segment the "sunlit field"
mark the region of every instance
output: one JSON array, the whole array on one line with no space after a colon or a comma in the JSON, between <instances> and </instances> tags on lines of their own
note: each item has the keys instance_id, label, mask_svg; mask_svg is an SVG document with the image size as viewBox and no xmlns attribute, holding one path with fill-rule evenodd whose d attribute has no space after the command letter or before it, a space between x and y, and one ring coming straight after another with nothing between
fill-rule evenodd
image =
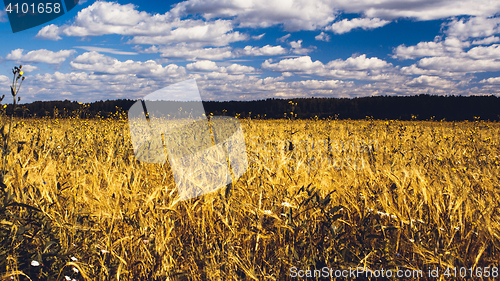
<instances>
[{"instance_id":1,"label":"sunlit field","mask_svg":"<svg viewBox=\"0 0 500 281\"><path fill-rule=\"evenodd\" d=\"M351 268L378 273L392 269L394 280L397 270L402 270L407 279L438 280L429 276L429 269L439 268L439 276L454 280L498 276L500 264L500 165L500 124L485 122L390 121L296 120L241 120L246 142L249 166L244 175L231 185L202 196L184 201L177 200L175 181L168 164L147 164L136 161L128 131L128 123L124 115L109 119L14 119L11 138L11 152L7 157L4 192L0 201L0 277L7 280L296 280L299 274L319 277L323 274ZM2 142L6 141L8 118L2 116Z\"/></svg>"}]
</instances>

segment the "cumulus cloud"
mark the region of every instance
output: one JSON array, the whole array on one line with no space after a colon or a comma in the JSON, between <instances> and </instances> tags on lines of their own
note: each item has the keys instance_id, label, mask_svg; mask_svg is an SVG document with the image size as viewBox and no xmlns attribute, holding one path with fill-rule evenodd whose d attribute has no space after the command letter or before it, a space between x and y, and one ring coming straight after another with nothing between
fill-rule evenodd
<instances>
[{"instance_id":1,"label":"cumulus cloud","mask_svg":"<svg viewBox=\"0 0 500 281\"><path fill-rule=\"evenodd\" d=\"M471 73L495 71L500 71L500 44L493 44L489 46L477 46L465 51L472 44L468 41L462 41L455 37L447 37L444 41L426 42L421 42L414 46L407 47L403 45L397 47L394 51L393 58L408 59L421 59L411 66L401 68L401 73L409 75L413 75L417 74L424 75L434 75L452 77L455 79Z\"/></svg>"},{"instance_id":2,"label":"cumulus cloud","mask_svg":"<svg viewBox=\"0 0 500 281\"><path fill-rule=\"evenodd\" d=\"M365 54L360 56L348 58L347 60L338 59L325 64L317 60L313 62L309 56L304 56L296 58L284 59L274 64L271 60L267 60L260 66L264 69L279 72L314 75L322 77L345 79L364 80L385 80L392 79L395 81L401 81L402 77L396 74L392 64L386 62L375 57L367 59Z\"/></svg>"},{"instance_id":3,"label":"cumulus cloud","mask_svg":"<svg viewBox=\"0 0 500 281\"><path fill-rule=\"evenodd\" d=\"M322 41L326 41L326 42L330 41L330 35L327 34L323 32L322 31L319 35L315 36L315 40Z\"/></svg>"},{"instance_id":4,"label":"cumulus cloud","mask_svg":"<svg viewBox=\"0 0 500 281\"><path fill-rule=\"evenodd\" d=\"M356 57L351 57L346 60L337 59L328 63L326 67L336 69L359 70L380 69L389 67L392 65L387 62L376 57L368 58L367 59L365 54L364 54Z\"/></svg>"},{"instance_id":5,"label":"cumulus cloud","mask_svg":"<svg viewBox=\"0 0 500 281\"><path fill-rule=\"evenodd\" d=\"M285 30L289 31L308 30L313 30L321 28L334 20L335 9L330 1L321 1L299 0L290 1L276 0L259 0L241 1L237 2L233 1L220 1L216 3L208 0L195 0L191 1L185 1L177 4L173 10L177 14L183 15L190 14L202 14L206 19L219 18L234 18L234 22L241 27L263 28L281 24Z\"/></svg>"},{"instance_id":6,"label":"cumulus cloud","mask_svg":"<svg viewBox=\"0 0 500 281\"><path fill-rule=\"evenodd\" d=\"M161 47L157 49L161 57L166 58L182 58L188 60L204 59L211 60L221 60L234 57L231 47L209 48L204 48L194 44L176 44L174 45L169 45Z\"/></svg>"},{"instance_id":7,"label":"cumulus cloud","mask_svg":"<svg viewBox=\"0 0 500 281\"><path fill-rule=\"evenodd\" d=\"M61 50L57 52L50 51L45 49L30 51L24 55L24 49L15 49L8 54L5 59L14 61L19 62L47 63L50 64L59 64L63 62L70 56L76 52L75 50Z\"/></svg>"},{"instance_id":8,"label":"cumulus cloud","mask_svg":"<svg viewBox=\"0 0 500 281\"><path fill-rule=\"evenodd\" d=\"M235 74L248 73L252 73L256 71L256 70L254 67L237 64L231 64L230 66L226 67L226 71L229 73Z\"/></svg>"},{"instance_id":9,"label":"cumulus cloud","mask_svg":"<svg viewBox=\"0 0 500 281\"><path fill-rule=\"evenodd\" d=\"M489 77L491 78L484 79L480 81L480 83L493 84L500 84L500 77Z\"/></svg>"},{"instance_id":10,"label":"cumulus cloud","mask_svg":"<svg viewBox=\"0 0 500 281\"><path fill-rule=\"evenodd\" d=\"M226 78L231 77L229 78L243 77L238 75L248 73L252 73L256 71L254 67L237 64L232 64L226 67L218 66L215 62L207 60L202 60L186 65L186 69L191 71L206 72L213 72L206 76L212 79L223 76ZM228 75L222 73L228 73L229 77Z\"/></svg>"},{"instance_id":11,"label":"cumulus cloud","mask_svg":"<svg viewBox=\"0 0 500 281\"><path fill-rule=\"evenodd\" d=\"M393 53L394 53L393 58L406 59L414 59L422 57L440 56L444 56L446 54L458 54L464 51L462 49L470 46L470 42L465 42L458 39L454 37L448 37L443 41L425 42L421 42L414 46L409 46L401 45L396 48Z\"/></svg>"},{"instance_id":12,"label":"cumulus cloud","mask_svg":"<svg viewBox=\"0 0 500 281\"><path fill-rule=\"evenodd\" d=\"M184 67L173 64L170 64L164 67L152 60L149 60L145 62L129 60L123 62L111 57L93 51L82 54L69 63L75 69L88 71L92 73L109 74L117 75L118 74L130 74L135 75L140 78L157 78L162 79L166 77L181 77L186 75Z\"/></svg>"},{"instance_id":13,"label":"cumulus cloud","mask_svg":"<svg viewBox=\"0 0 500 281\"><path fill-rule=\"evenodd\" d=\"M271 56L282 55L287 53L287 50L281 46L274 46L266 45L262 47L259 47L247 46L243 49L239 49L235 50L236 56Z\"/></svg>"},{"instance_id":14,"label":"cumulus cloud","mask_svg":"<svg viewBox=\"0 0 500 281\"><path fill-rule=\"evenodd\" d=\"M38 100L48 100L61 99L61 95L70 100L76 100L86 102L107 99L113 99L128 98L133 99L142 97L169 84L182 81L187 78L174 77L168 76L156 80L148 78L141 78L133 74L109 74L81 72L76 72L62 73L57 71L54 73L45 73L32 76L27 81L23 95L23 99L27 102Z\"/></svg>"},{"instance_id":15,"label":"cumulus cloud","mask_svg":"<svg viewBox=\"0 0 500 281\"><path fill-rule=\"evenodd\" d=\"M455 19L446 25L447 28L445 32L449 36L456 37L462 39L485 37L500 33L500 18L472 17L468 19L460 18L462 19Z\"/></svg>"},{"instance_id":16,"label":"cumulus cloud","mask_svg":"<svg viewBox=\"0 0 500 281\"><path fill-rule=\"evenodd\" d=\"M164 58L180 58L193 61L201 59L208 60L221 60L238 57L247 56L273 56L287 54L288 50L279 45L277 46L266 45L262 47L247 46L244 48L238 48L234 49L228 46L227 47L211 48L204 48L197 44L177 44L165 46L157 47L154 44L152 47L142 50L139 46L135 49L142 53L160 53L160 56Z\"/></svg>"},{"instance_id":17,"label":"cumulus cloud","mask_svg":"<svg viewBox=\"0 0 500 281\"><path fill-rule=\"evenodd\" d=\"M27 94L23 96L25 101L42 100L50 100L55 98L54 93L63 93L64 97L72 100L87 101L100 100L104 98L116 99L121 98L138 98L171 84L193 78L197 80L203 100L241 100L262 99L271 97L284 98L313 96L318 97L355 97L385 94L397 94L402 95L426 93L439 94L459 94L464 92L451 88L433 87L431 81L421 78L420 85L418 79L413 82L402 83L391 79L373 81L369 83L360 84L340 79L307 79L288 82L284 81L284 76L259 78L253 74L247 75L240 70L247 66L235 65L224 67L220 65L216 71L209 71L191 74L179 77L167 76L157 79L157 77L143 77L133 74L115 74L80 72L60 73L60 72L40 74L31 77L32 83L26 85ZM57 99L62 97L58 94ZM0 87L2 82L0 76ZM105 92L106 96L101 95Z\"/></svg>"},{"instance_id":18,"label":"cumulus cloud","mask_svg":"<svg viewBox=\"0 0 500 281\"><path fill-rule=\"evenodd\" d=\"M491 45L489 44L500 42L500 37L495 36L491 36L480 40L474 40L472 43L472 45Z\"/></svg>"},{"instance_id":19,"label":"cumulus cloud","mask_svg":"<svg viewBox=\"0 0 500 281\"><path fill-rule=\"evenodd\" d=\"M500 44L495 44L490 46L484 47L486 46L481 46L475 47L467 51L466 55L471 58L476 59L491 59L500 60Z\"/></svg>"},{"instance_id":20,"label":"cumulus cloud","mask_svg":"<svg viewBox=\"0 0 500 281\"><path fill-rule=\"evenodd\" d=\"M39 31L35 37L38 38L52 40L56 41L61 39L63 38L59 35L61 31L59 27L58 26L54 24L50 24L50 25L45 26Z\"/></svg>"},{"instance_id":21,"label":"cumulus cloud","mask_svg":"<svg viewBox=\"0 0 500 281\"><path fill-rule=\"evenodd\" d=\"M275 77L257 78L253 76L243 75L231 75L227 73L211 73L202 76L197 80L201 93L209 100L215 99L218 100L229 100L240 99L242 100L263 99L271 97L283 98L313 96L326 96L351 94L348 90L353 89L354 83L350 81L334 80L325 80L309 79L301 81L283 82L284 77Z\"/></svg>"},{"instance_id":22,"label":"cumulus cloud","mask_svg":"<svg viewBox=\"0 0 500 281\"><path fill-rule=\"evenodd\" d=\"M360 25L378 27L378 25L397 18L410 18L420 20L433 20L465 15L488 17L500 13L500 3L496 1L484 1L460 0L450 1L446 0L426 1L382 0L378 1L364 0L353 1L349 0L292 0L288 1L280 0L253 0L236 2L232 1L221 1L215 2L207 0L188 0L177 4L171 12L177 15L200 14L207 19L220 18L233 18L235 23L242 27L267 27L275 25L282 25L284 29L289 31L308 30L316 30L321 29L331 24L339 12L363 15L366 19L358 19L353 22L345 22L338 26L340 32L353 25L360 28Z\"/></svg>"},{"instance_id":23,"label":"cumulus cloud","mask_svg":"<svg viewBox=\"0 0 500 281\"><path fill-rule=\"evenodd\" d=\"M500 12L500 3L496 1L453 0L455 1L440 0L432 1L411 1L399 0L401 1L387 0L375 1L367 0L354 1L348 0L335 1L334 7L340 8L346 12L355 13L361 13L367 17L376 18L380 18L388 20L399 18L411 18L419 20L431 20L449 18L449 17L466 15L475 16L483 16L485 17L492 16Z\"/></svg>"},{"instance_id":24,"label":"cumulus cloud","mask_svg":"<svg viewBox=\"0 0 500 281\"><path fill-rule=\"evenodd\" d=\"M479 60L463 57L431 57L427 58L424 58L418 61L416 65L421 69L425 69L443 71L452 72L471 73L493 71L500 71L500 60L490 59L483 59Z\"/></svg>"},{"instance_id":25,"label":"cumulus cloud","mask_svg":"<svg viewBox=\"0 0 500 281\"><path fill-rule=\"evenodd\" d=\"M232 29L236 27L247 27L256 28L280 25L287 31L312 30L330 30L339 34L348 32L355 28L370 29L381 27L398 18L413 18L419 20L439 19L465 15L477 16L467 20L455 20L447 26L448 35L457 37L470 36L478 37L498 33L498 19L487 17L500 13L500 4L492 1L485 3L469 0L444 1L415 1L411 3L405 1L383 0L375 2L367 0L354 1L342 0L338 1L326 0L253 0L240 2L228 1L188 0L175 5L173 9L164 14L150 14L139 10L132 4L122 5L118 3L99 1L80 11L72 24L59 26L53 24L43 27L36 36L39 38L59 40L64 36L75 36L82 37L115 34L132 36L128 43L139 44L201 43L205 46L221 47L237 41L248 40L248 36ZM362 18L347 19L331 24L340 12L361 14ZM328 40L328 34L322 33L315 38L319 40ZM259 40L263 35L253 36L253 40ZM196 14L201 14L205 20L197 19ZM278 39L284 42L289 35Z\"/></svg>"},{"instance_id":26,"label":"cumulus cloud","mask_svg":"<svg viewBox=\"0 0 500 281\"><path fill-rule=\"evenodd\" d=\"M216 73L216 75L203 75L198 82L201 92L207 93L208 99L228 100L237 99L247 100L254 99L262 99L272 97L281 98L304 97L346 97L350 98L363 96L392 95L436 94L440 95L449 94L468 94L465 90L455 88L437 87L430 86L431 82L421 78L421 83L417 85L418 79L411 83L412 80L405 81L379 80L361 84L350 81L331 79L305 79L301 81L286 82L283 77L275 77L257 78L250 76L242 76L228 75L225 73Z\"/></svg>"},{"instance_id":27,"label":"cumulus cloud","mask_svg":"<svg viewBox=\"0 0 500 281\"><path fill-rule=\"evenodd\" d=\"M303 48L302 45L303 40L299 40L297 41L292 41L291 40L290 45L292 49L291 51L295 54L300 55L304 55L314 50L311 48Z\"/></svg>"},{"instance_id":28,"label":"cumulus cloud","mask_svg":"<svg viewBox=\"0 0 500 281\"><path fill-rule=\"evenodd\" d=\"M160 56L164 58L180 58L193 61L201 59L210 60L222 60L232 58L248 56L270 56L283 55L289 53L289 51L281 46L276 46L266 45L262 47L249 46L234 49L228 46L226 47L212 48L202 47L198 44L176 44L172 45L162 46L158 47L154 45L144 50L139 47L135 47L135 49L142 53L160 53Z\"/></svg>"},{"instance_id":29,"label":"cumulus cloud","mask_svg":"<svg viewBox=\"0 0 500 281\"><path fill-rule=\"evenodd\" d=\"M311 80L295 81L290 83L290 86L308 90L313 89L335 89L347 86L351 86L354 84L351 82L347 82L339 80L317 80L313 79Z\"/></svg>"},{"instance_id":30,"label":"cumulus cloud","mask_svg":"<svg viewBox=\"0 0 500 281\"><path fill-rule=\"evenodd\" d=\"M128 43L139 44L166 44L178 42L198 42L207 45L220 46L224 46L232 42L239 41L247 39L247 36L238 32L233 32L233 25L231 21L227 20L218 20L207 22L200 20L187 19L181 20L168 12L162 15L158 14L152 15L143 11L138 11L134 5L130 4L123 5L111 2L98 1L90 6L78 12L73 23L70 25L57 26L53 24L46 26L39 31L36 37L44 39L58 40L61 39L61 35L82 37L115 34L133 36Z\"/></svg>"},{"instance_id":31,"label":"cumulus cloud","mask_svg":"<svg viewBox=\"0 0 500 281\"><path fill-rule=\"evenodd\" d=\"M451 77L454 79L462 79L464 75L464 73L460 73L442 70L443 69L424 69L420 68L415 64L411 64L413 65L402 67L400 70L401 73L405 75L427 75L445 77Z\"/></svg>"},{"instance_id":32,"label":"cumulus cloud","mask_svg":"<svg viewBox=\"0 0 500 281\"><path fill-rule=\"evenodd\" d=\"M281 72L301 72L314 73L322 71L324 69L324 65L321 61L317 60L313 62L309 56L302 56L302 57L286 59L282 60L277 63L272 63L271 59L265 61L261 66L263 69L267 69L272 71Z\"/></svg>"},{"instance_id":33,"label":"cumulus cloud","mask_svg":"<svg viewBox=\"0 0 500 281\"><path fill-rule=\"evenodd\" d=\"M336 22L324 29L332 31L338 34L341 34L349 32L353 29L360 28L364 30L374 29L385 25L391 22L390 21L384 20L377 18L355 18L351 20L345 19L339 22Z\"/></svg>"},{"instance_id":34,"label":"cumulus cloud","mask_svg":"<svg viewBox=\"0 0 500 281\"><path fill-rule=\"evenodd\" d=\"M22 70L27 73L40 69L36 66L35 66L27 64L23 64L23 66Z\"/></svg>"},{"instance_id":35,"label":"cumulus cloud","mask_svg":"<svg viewBox=\"0 0 500 281\"><path fill-rule=\"evenodd\" d=\"M406 84L407 86L414 87L427 87L446 88L454 88L456 84L456 83L453 82L449 80L443 79L437 76L432 76L422 75L418 77L413 79L407 83Z\"/></svg>"},{"instance_id":36,"label":"cumulus cloud","mask_svg":"<svg viewBox=\"0 0 500 281\"><path fill-rule=\"evenodd\" d=\"M233 32L232 29L233 29L231 21L221 20L217 20L217 21L206 23L201 22L193 26L180 27L165 33L168 35L157 35L153 36L149 35L135 35L128 43L139 44L164 44L184 42L189 43L200 43L207 46L225 46L233 42L242 41L247 39L247 36L238 32L239 31Z\"/></svg>"},{"instance_id":37,"label":"cumulus cloud","mask_svg":"<svg viewBox=\"0 0 500 281\"><path fill-rule=\"evenodd\" d=\"M191 71L219 71L221 70L214 61L204 60L202 61L198 61L194 63L189 63L191 64L186 65L186 68Z\"/></svg>"},{"instance_id":38,"label":"cumulus cloud","mask_svg":"<svg viewBox=\"0 0 500 281\"><path fill-rule=\"evenodd\" d=\"M109 48L90 46L75 46L75 48L83 49L87 51L94 51L104 53L108 53L122 55L137 55L137 52L133 52L121 51L113 48Z\"/></svg>"}]
</instances>

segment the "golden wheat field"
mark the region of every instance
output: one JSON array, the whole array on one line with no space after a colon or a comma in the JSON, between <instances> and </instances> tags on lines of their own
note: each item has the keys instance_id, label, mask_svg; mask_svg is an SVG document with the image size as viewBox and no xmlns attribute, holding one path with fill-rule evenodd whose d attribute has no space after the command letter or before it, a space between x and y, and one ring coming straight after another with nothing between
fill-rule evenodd
<instances>
[{"instance_id":1,"label":"golden wheat field","mask_svg":"<svg viewBox=\"0 0 500 281\"><path fill-rule=\"evenodd\" d=\"M229 186L199 197L183 201L176 200L175 182L168 164L145 164L135 159L125 118L88 120L74 119L15 119L11 137L11 152L7 157L5 184L0 204L0 278L7 280L298 280L306 279L375 279L384 277L390 280L486 279L498 276L500 264L500 124L487 122L385 121L363 120L241 120L245 138L249 167L242 177ZM355 277L348 271L353 269L364 273ZM437 277L430 272L439 268ZM9 119L2 119L2 127Z\"/></svg>"}]
</instances>

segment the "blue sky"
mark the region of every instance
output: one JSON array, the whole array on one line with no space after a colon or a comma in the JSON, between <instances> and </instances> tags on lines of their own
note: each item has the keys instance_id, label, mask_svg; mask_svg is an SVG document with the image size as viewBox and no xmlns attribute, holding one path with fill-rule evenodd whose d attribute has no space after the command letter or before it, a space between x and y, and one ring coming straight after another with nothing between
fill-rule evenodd
<instances>
[{"instance_id":1,"label":"blue sky","mask_svg":"<svg viewBox=\"0 0 500 281\"><path fill-rule=\"evenodd\" d=\"M5 11L0 12L0 92L8 94L12 77L11 68L22 63L27 78L20 93L24 102L43 100L73 100L83 102L120 98L137 99L168 85L195 78L204 100L248 100L272 98L311 97L355 97L385 95L481 95L500 94L500 1L396 0L269 0L223 1L191 0L185 1L89 1L82 1L68 13L46 24L13 34Z\"/></svg>"}]
</instances>

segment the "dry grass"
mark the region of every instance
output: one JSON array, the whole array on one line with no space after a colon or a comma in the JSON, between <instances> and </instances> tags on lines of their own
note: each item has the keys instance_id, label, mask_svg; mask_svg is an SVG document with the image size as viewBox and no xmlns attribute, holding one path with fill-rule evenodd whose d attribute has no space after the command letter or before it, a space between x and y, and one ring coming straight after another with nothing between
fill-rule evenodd
<instances>
[{"instance_id":1,"label":"dry grass","mask_svg":"<svg viewBox=\"0 0 500 281\"><path fill-rule=\"evenodd\" d=\"M499 265L500 229L499 224L500 180L500 127L497 123L477 122L436 122L288 120L275 121L243 120L250 168L238 181L228 187L200 197L180 202L176 200L175 183L168 165L139 163L134 157L126 121L65 119L61 120L17 120L13 138L18 148L7 157L11 168L6 180L13 201L35 207L31 208L19 204L0 209L1 230L0 271L7 280L11 276L23 280L41 280L70 277L79 280L252 280L281 280L290 278L290 268L307 269L363 267L367 269L421 269L426 280L429 267L474 268ZM40 266L31 266L32 261L40 262Z\"/></svg>"}]
</instances>

